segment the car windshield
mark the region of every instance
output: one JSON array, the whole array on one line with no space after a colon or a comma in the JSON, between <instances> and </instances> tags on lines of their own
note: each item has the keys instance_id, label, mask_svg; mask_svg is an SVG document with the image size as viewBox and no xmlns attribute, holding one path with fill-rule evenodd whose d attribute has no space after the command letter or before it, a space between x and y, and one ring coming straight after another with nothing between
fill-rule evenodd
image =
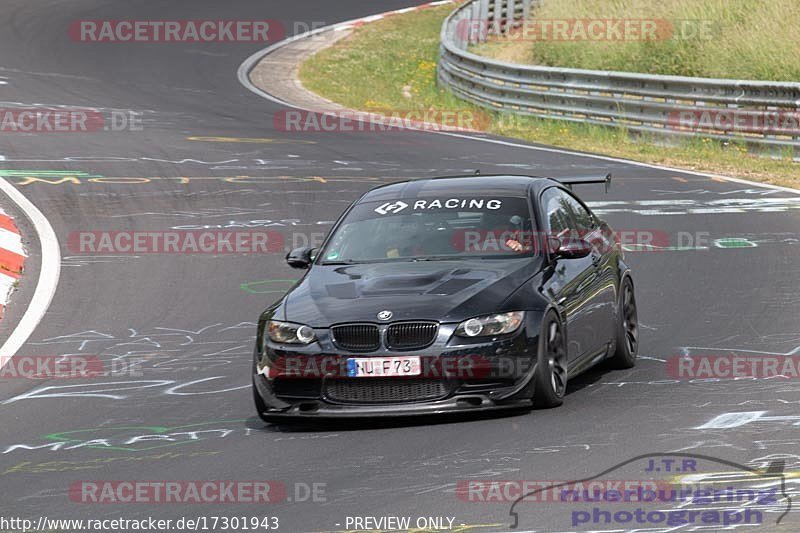
<instances>
[{"instance_id":1,"label":"car windshield","mask_svg":"<svg viewBox=\"0 0 800 533\"><path fill-rule=\"evenodd\" d=\"M363 262L443 260L465 258L502 258L531 256L535 247L531 245L532 223L528 202L525 198L511 197L438 197L428 198L399 199L386 202L366 202L356 205L336 229L321 254L321 264L359 263Z\"/></svg>"}]
</instances>

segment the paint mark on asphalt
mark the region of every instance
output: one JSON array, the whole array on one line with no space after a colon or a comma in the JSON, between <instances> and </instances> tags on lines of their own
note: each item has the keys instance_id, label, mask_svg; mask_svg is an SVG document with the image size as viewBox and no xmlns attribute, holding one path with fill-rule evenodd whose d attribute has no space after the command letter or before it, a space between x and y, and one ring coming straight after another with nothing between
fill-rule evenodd
<instances>
[{"instance_id":1,"label":"paint mark on asphalt","mask_svg":"<svg viewBox=\"0 0 800 533\"><path fill-rule=\"evenodd\" d=\"M658 193L660 195L716 195L725 196L735 194L746 194L763 196L777 194L781 192L780 190L752 188L746 188L744 189L720 190L700 189L676 190L652 189L652 192Z\"/></svg>"},{"instance_id":2,"label":"paint mark on asphalt","mask_svg":"<svg viewBox=\"0 0 800 533\"><path fill-rule=\"evenodd\" d=\"M227 137L209 137L193 136L186 139L190 141L203 142L232 143L245 143L268 144L305 144L312 145L317 143L313 141L304 140L284 139L262 138L249 138Z\"/></svg>"},{"instance_id":3,"label":"paint mark on asphalt","mask_svg":"<svg viewBox=\"0 0 800 533\"><path fill-rule=\"evenodd\" d=\"M720 214L758 212L763 213L786 212L793 210L800 209L800 196L777 198L752 198L694 199L651 200L625 201L621 200L607 201L594 201L586 203L598 214L602 215L613 213L631 213L648 216L705 214Z\"/></svg>"},{"instance_id":4,"label":"paint mark on asphalt","mask_svg":"<svg viewBox=\"0 0 800 533\"><path fill-rule=\"evenodd\" d=\"M792 426L800 426L800 415L785 415L765 416L769 411L750 411L746 412L733 412L723 413L716 416L707 422L693 429L727 429L738 428L752 423L771 422L792 422Z\"/></svg>"},{"instance_id":5,"label":"paint mark on asphalt","mask_svg":"<svg viewBox=\"0 0 800 533\"><path fill-rule=\"evenodd\" d=\"M173 451L151 455L141 455L115 456L86 459L78 461L51 461L35 463L30 461L21 462L0 473L0 476L17 473L34 474L46 474L105 469L111 464L152 462L151 461L182 459L189 460L200 457L207 458L221 454L224 452L216 451L174 452Z\"/></svg>"},{"instance_id":6,"label":"paint mark on asphalt","mask_svg":"<svg viewBox=\"0 0 800 533\"><path fill-rule=\"evenodd\" d=\"M21 177L25 178L32 177L43 177L47 178L58 177L93 178L102 177L101 175L88 173L83 171L61 170L24 170L0 169L0 177Z\"/></svg>"},{"instance_id":7,"label":"paint mark on asphalt","mask_svg":"<svg viewBox=\"0 0 800 533\"><path fill-rule=\"evenodd\" d=\"M297 279L274 279L272 280L262 280L242 283L239 289L251 294L259 294L282 293L287 291L289 285L295 283Z\"/></svg>"},{"instance_id":8,"label":"paint mark on asphalt","mask_svg":"<svg viewBox=\"0 0 800 533\"><path fill-rule=\"evenodd\" d=\"M150 426L125 426L78 429L51 433L38 438L41 442L4 445L2 454L38 450L54 452L87 449L135 453L151 451L159 448L172 447L231 437L244 437L257 436L271 438L272 442L316 440L338 438L342 435L335 433L295 435L276 435L245 426L246 419L209 421L171 426L154 425Z\"/></svg>"},{"instance_id":9,"label":"paint mark on asphalt","mask_svg":"<svg viewBox=\"0 0 800 533\"><path fill-rule=\"evenodd\" d=\"M239 184L263 184L292 182L296 183L313 182L326 184L332 182L338 182L374 184L397 179L390 177L365 177L343 176L332 177L310 176L250 176L246 175L232 176L186 176L164 177L157 176L139 177L110 177L87 174L83 175L77 172L66 172L60 175L53 174L49 175L25 173L8 176L16 186L27 186L35 184L58 185L80 185L89 183L93 184L116 185L142 185L154 183L171 182L184 185L200 182L221 182Z\"/></svg>"}]
</instances>

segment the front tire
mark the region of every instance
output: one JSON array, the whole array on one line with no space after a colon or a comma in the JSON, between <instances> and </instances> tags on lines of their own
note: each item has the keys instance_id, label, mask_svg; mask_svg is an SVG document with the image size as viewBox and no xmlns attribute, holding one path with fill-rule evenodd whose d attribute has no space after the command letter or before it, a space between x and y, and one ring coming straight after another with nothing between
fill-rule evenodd
<instances>
[{"instance_id":1,"label":"front tire","mask_svg":"<svg viewBox=\"0 0 800 533\"><path fill-rule=\"evenodd\" d=\"M619 315L618 319L615 352L610 361L613 367L619 369L626 369L634 367L638 354L639 337L638 314L633 284L630 278L626 276L621 284L619 294Z\"/></svg>"},{"instance_id":2,"label":"front tire","mask_svg":"<svg viewBox=\"0 0 800 533\"><path fill-rule=\"evenodd\" d=\"M537 366L534 379L534 393L533 402L535 408L550 408L560 406L563 402L567 384L567 360L566 337L561 323L555 313L550 312L545 317L542 324L542 330L539 336L539 342Z\"/></svg>"}]
</instances>

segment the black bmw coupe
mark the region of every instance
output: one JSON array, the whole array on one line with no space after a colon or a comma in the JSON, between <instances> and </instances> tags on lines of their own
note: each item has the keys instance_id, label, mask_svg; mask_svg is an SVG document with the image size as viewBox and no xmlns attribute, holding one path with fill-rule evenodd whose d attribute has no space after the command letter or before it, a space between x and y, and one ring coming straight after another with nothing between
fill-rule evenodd
<instances>
[{"instance_id":1,"label":"black bmw coupe","mask_svg":"<svg viewBox=\"0 0 800 533\"><path fill-rule=\"evenodd\" d=\"M504 175L447 177L392 183L367 192L344 212L319 249L299 248L287 255L288 265L308 271L285 295L260 315L253 365L253 392L259 417L270 422L285 418L391 416L487 410L515 407L553 407L562 404L568 379L604 360L621 369L635 365L639 333L633 281L618 240L610 229L571 191L575 184L610 183L610 176L551 178Z\"/></svg>"}]
</instances>

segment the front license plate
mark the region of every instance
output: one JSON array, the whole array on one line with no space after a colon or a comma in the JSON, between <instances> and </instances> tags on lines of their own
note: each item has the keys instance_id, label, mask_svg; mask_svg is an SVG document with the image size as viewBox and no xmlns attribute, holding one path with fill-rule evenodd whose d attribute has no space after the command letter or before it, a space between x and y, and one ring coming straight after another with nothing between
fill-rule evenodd
<instances>
[{"instance_id":1,"label":"front license plate","mask_svg":"<svg viewBox=\"0 0 800 533\"><path fill-rule=\"evenodd\" d=\"M367 358L351 358L347 360L347 367L348 377L380 377L403 376L415 376L421 374L421 360L417 355L412 357L393 357L383 358L379 357Z\"/></svg>"}]
</instances>

